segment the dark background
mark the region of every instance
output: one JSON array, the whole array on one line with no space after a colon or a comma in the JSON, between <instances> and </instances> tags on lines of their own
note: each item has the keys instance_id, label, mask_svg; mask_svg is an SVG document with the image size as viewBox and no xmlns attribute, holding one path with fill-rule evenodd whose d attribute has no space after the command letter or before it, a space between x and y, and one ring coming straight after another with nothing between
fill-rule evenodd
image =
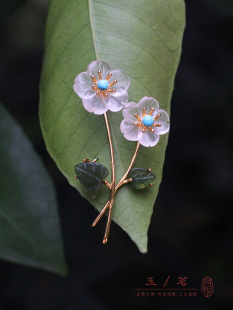
<instances>
[{"instance_id":1,"label":"dark background","mask_svg":"<svg viewBox=\"0 0 233 310\"><path fill-rule=\"evenodd\" d=\"M43 160L56 186L69 274L65 279L47 272L0 261L0 310L34 310L119 309L123 308L136 309L233 309L233 272L232 268L233 246L232 214L233 178L232 145L233 123L233 69L233 19L204 1L186 0L187 25L185 30L181 60L176 78L171 111L171 128L164 169L163 179L149 229L148 253L144 255L140 253L135 245L130 239L116 224L112 223L109 243L103 247L102 242L106 221L102 220L94 229L89 226L97 216L97 211L83 199L75 189L70 186L46 151L39 124L38 113L39 93L38 89L43 53L43 39L47 8L47 0L0 0L0 99L23 128ZM170 286L175 287L179 277L186 276L187 287L198 288L197 297L137 297L135 289L146 285L148 277L154 277L154 282L161 288L169 275ZM203 297L200 289L202 279L206 276L212 277L214 284L214 294L208 298Z\"/></svg>"}]
</instances>

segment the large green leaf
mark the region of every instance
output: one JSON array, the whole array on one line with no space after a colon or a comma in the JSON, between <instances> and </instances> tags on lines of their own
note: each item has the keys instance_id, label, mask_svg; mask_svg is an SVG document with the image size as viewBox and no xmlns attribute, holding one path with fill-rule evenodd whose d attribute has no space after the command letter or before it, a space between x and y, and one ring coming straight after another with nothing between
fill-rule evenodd
<instances>
[{"instance_id":1,"label":"large green leaf","mask_svg":"<svg viewBox=\"0 0 233 310\"><path fill-rule=\"evenodd\" d=\"M74 78L81 72L86 71L88 64L96 59L108 62L112 68L123 69L130 78L131 84L129 88L129 101L138 102L143 96L151 96L159 100L161 108L169 112L174 79L180 57L182 36L185 22L184 4L183 0L109 0L104 2L95 0L51 0L50 5L46 33L44 62L41 83L40 119L44 137L48 150L60 169L74 187L94 206L100 211L109 197L109 188L104 188L93 197L93 193L85 189L74 177L74 166L85 158L94 159L97 155L100 163L111 169L108 139L103 116L99 116L89 113L84 109L81 101L72 89ZM113 220L123 228L137 245L142 253L147 252L147 233L154 204L161 180L165 151L168 135L164 135L157 146L153 148L140 147L138 156L135 163L136 167L150 167L157 177L153 187L144 189L143 193L132 189L129 184L122 186L116 194L113 215ZM120 179L125 172L134 153L136 142L130 142L125 139L120 131L119 125L123 118L121 111L116 113L108 112L116 163L116 182Z\"/></svg>"},{"instance_id":2,"label":"large green leaf","mask_svg":"<svg viewBox=\"0 0 233 310\"><path fill-rule=\"evenodd\" d=\"M2 105L0 105L0 169L1 173L0 180L0 257L9 261L48 270L63 275L67 273L64 257L55 193L52 182L43 165L40 159L34 150L30 142L23 132L19 125L15 122Z\"/></svg>"}]
</instances>

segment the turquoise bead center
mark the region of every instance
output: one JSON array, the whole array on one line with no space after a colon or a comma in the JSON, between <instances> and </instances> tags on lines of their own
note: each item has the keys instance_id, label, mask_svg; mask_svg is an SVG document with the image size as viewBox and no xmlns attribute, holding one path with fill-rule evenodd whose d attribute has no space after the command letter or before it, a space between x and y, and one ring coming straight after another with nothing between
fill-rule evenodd
<instances>
[{"instance_id":1,"label":"turquoise bead center","mask_svg":"<svg viewBox=\"0 0 233 310\"><path fill-rule=\"evenodd\" d=\"M144 116L142 120L143 124L147 127L149 127L153 125L154 121L153 117L149 115L145 115L147 116Z\"/></svg>"},{"instance_id":2,"label":"turquoise bead center","mask_svg":"<svg viewBox=\"0 0 233 310\"><path fill-rule=\"evenodd\" d=\"M99 90L103 91L106 90L107 90L108 86L108 82L105 80L101 80L98 82L98 86Z\"/></svg>"}]
</instances>

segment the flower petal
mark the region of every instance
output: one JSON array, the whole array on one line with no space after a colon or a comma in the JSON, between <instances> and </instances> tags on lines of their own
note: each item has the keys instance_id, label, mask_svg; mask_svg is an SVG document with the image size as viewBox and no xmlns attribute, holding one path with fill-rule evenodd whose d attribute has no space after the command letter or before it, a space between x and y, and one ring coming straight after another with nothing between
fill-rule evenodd
<instances>
[{"instance_id":1,"label":"flower petal","mask_svg":"<svg viewBox=\"0 0 233 310\"><path fill-rule=\"evenodd\" d=\"M90 112L94 112L93 113L98 115L103 114L108 110L108 108L103 101L101 97L94 94L93 96L89 97L84 97L82 101L85 109Z\"/></svg>"},{"instance_id":2,"label":"flower petal","mask_svg":"<svg viewBox=\"0 0 233 310\"><path fill-rule=\"evenodd\" d=\"M83 98L88 91L92 90L92 84L93 86L92 80L90 76L85 73L87 72L82 72L76 77L74 83L75 83L73 87L74 90L80 98Z\"/></svg>"},{"instance_id":3,"label":"flower petal","mask_svg":"<svg viewBox=\"0 0 233 310\"><path fill-rule=\"evenodd\" d=\"M150 114L148 113L150 112L152 107L156 109L154 110L158 110L159 108L159 104L157 100L156 100L152 97L146 97L148 96L144 97L140 100L138 104L138 106L139 112L141 117L143 113L143 108L146 108L146 114Z\"/></svg>"},{"instance_id":4,"label":"flower petal","mask_svg":"<svg viewBox=\"0 0 233 310\"><path fill-rule=\"evenodd\" d=\"M139 128L134 125L134 123L128 122L125 120L123 120L120 125L121 132L123 133L125 138L130 141L138 141L140 138L142 134L142 132Z\"/></svg>"},{"instance_id":5,"label":"flower petal","mask_svg":"<svg viewBox=\"0 0 233 310\"><path fill-rule=\"evenodd\" d=\"M94 61L90 63L87 68L87 72L90 76L94 75L98 81L99 79L98 71L100 70L102 75L102 79L106 79L106 78L108 74L111 69L109 64L103 61Z\"/></svg>"},{"instance_id":6,"label":"flower petal","mask_svg":"<svg viewBox=\"0 0 233 310\"><path fill-rule=\"evenodd\" d=\"M141 137L139 139L140 144L141 144L146 147L152 146L150 147L152 147L156 145L158 143L159 139L159 135L155 133L153 133L148 130L144 133L142 133Z\"/></svg>"},{"instance_id":7,"label":"flower petal","mask_svg":"<svg viewBox=\"0 0 233 310\"><path fill-rule=\"evenodd\" d=\"M155 131L155 133L160 135L165 134L169 131L170 127L169 118L169 116L166 111L165 111L161 109L161 110L154 111L156 112L156 115L160 113L161 115L161 117L157 119L154 123L161 123L162 126L161 127L157 127L153 126L153 128Z\"/></svg>"},{"instance_id":8,"label":"flower petal","mask_svg":"<svg viewBox=\"0 0 233 310\"><path fill-rule=\"evenodd\" d=\"M111 96L113 96L119 100L120 100L123 105L127 103L129 96L127 92L126 92L119 94L119 95L115 93Z\"/></svg>"},{"instance_id":9,"label":"flower petal","mask_svg":"<svg viewBox=\"0 0 233 310\"><path fill-rule=\"evenodd\" d=\"M136 122L137 118L136 120L135 113L139 113L138 109L138 105L136 103L132 102L127 102L129 103L126 103L122 112L123 114L124 119L127 121Z\"/></svg>"},{"instance_id":10,"label":"flower petal","mask_svg":"<svg viewBox=\"0 0 233 310\"><path fill-rule=\"evenodd\" d=\"M109 95L108 98L105 99L105 103L109 110L113 112L117 112L121 110L123 107L123 105L120 99L122 99L111 95Z\"/></svg>"},{"instance_id":11,"label":"flower petal","mask_svg":"<svg viewBox=\"0 0 233 310\"><path fill-rule=\"evenodd\" d=\"M116 69L111 71L112 75L108 82L109 82L110 85L114 80L118 80L116 81L118 82L111 87L112 89L115 88L116 90L115 95L118 95L126 91L127 91L128 87L129 87L130 83L129 77L125 74L125 72L119 69Z\"/></svg>"}]
</instances>

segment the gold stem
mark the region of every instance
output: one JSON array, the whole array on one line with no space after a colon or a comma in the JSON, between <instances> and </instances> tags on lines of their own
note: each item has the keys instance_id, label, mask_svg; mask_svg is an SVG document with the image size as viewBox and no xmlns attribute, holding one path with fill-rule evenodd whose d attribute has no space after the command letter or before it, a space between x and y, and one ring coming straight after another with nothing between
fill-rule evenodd
<instances>
[{"instance_id":1,"label":"gold stem","mask_svg":"<svg viewBox=\"0 0 233 310\"><path fill-rule=\"evenodd\" d=\"M101 211L97 218L95 220L92 224L91 226L94 227L105 212L109 206L110 198L104 207Z\"/></svg>"},{"instance_id":2,"label":"gold stem","mask_svg":"<svg viewBox=\"0 0 233 310\"><path fill-rule=\"evenodd\" d=\"M132 159L130 164L127 170L124 175L118 183L115 189L115 193L118 190L121 185L123 185L123 183L132 167L136 158L140 144L139 140L137 143L137 145L135 151L135 152Z\"/></svg>"},{"instance_id":3,"label":"gold stem","mask_svg":"<svg viewBox=\"0 0 233 310\"><path fill-rule=\"evenodd\" d=\"M125 180L129 172L133 165L137 155L140 144L138 141L135 151L135 152L132 159L130 164L126 172L119 182L118 183L116 187L115 185L114 192L114 193L113 197L121 185L126 184ZM92 226L95 226L107 209L110 205L111 201L111 198L110 198L103 209L102 209L100 213L96 219L93 223ZM103 242L105 240L104 238ZM107 227L106 230L107 232ZM110 211L109 212L110 214ZM111 217L111 214L110 215ZM110 226L110 223L109 224Z\"/></svg>"},{"instance_id":4,"label":"gold stem","mask_svg":"<svg viewBox=\"0 0 233 310\"><path fill-rule=\"evenodd\" d=\"M104 237L103 242L103 244L106 244L108 240L108 236L109 234L111 221L112 215L112 210L114 202L114 197L109 199L111 200L110 201L109 210L107 223Z\"/></svg>"},{"instance_id":5,"label":"gold stem","mask_svg":"<svg viewBox=\"0 0 233 310\"><path fill-rule=\"evenodd\" d=\"M108 181L104 179L102 182L104 183L102 184L105 184L111 191L111 185L112 184L108 183Z\"/></svg>"},{"instance_id":6,"label":"gold stem","mask_svg":"<svg viewBox=\"0 0 233 310\"><path fill-rule=\"evenodd\" d=\"M109 211L107 223L104 237L103 242L104 243L106 243L107 242L110 229L111 220L112 214L112 210L114 202L115 188L115 164L113 148L111 136L108 119L107 114L108 113L104 113L105 122L108 135L110 151L111 159L112 178L111 187L111 194L109 207Z\"/></svg>"}]
</instances>

